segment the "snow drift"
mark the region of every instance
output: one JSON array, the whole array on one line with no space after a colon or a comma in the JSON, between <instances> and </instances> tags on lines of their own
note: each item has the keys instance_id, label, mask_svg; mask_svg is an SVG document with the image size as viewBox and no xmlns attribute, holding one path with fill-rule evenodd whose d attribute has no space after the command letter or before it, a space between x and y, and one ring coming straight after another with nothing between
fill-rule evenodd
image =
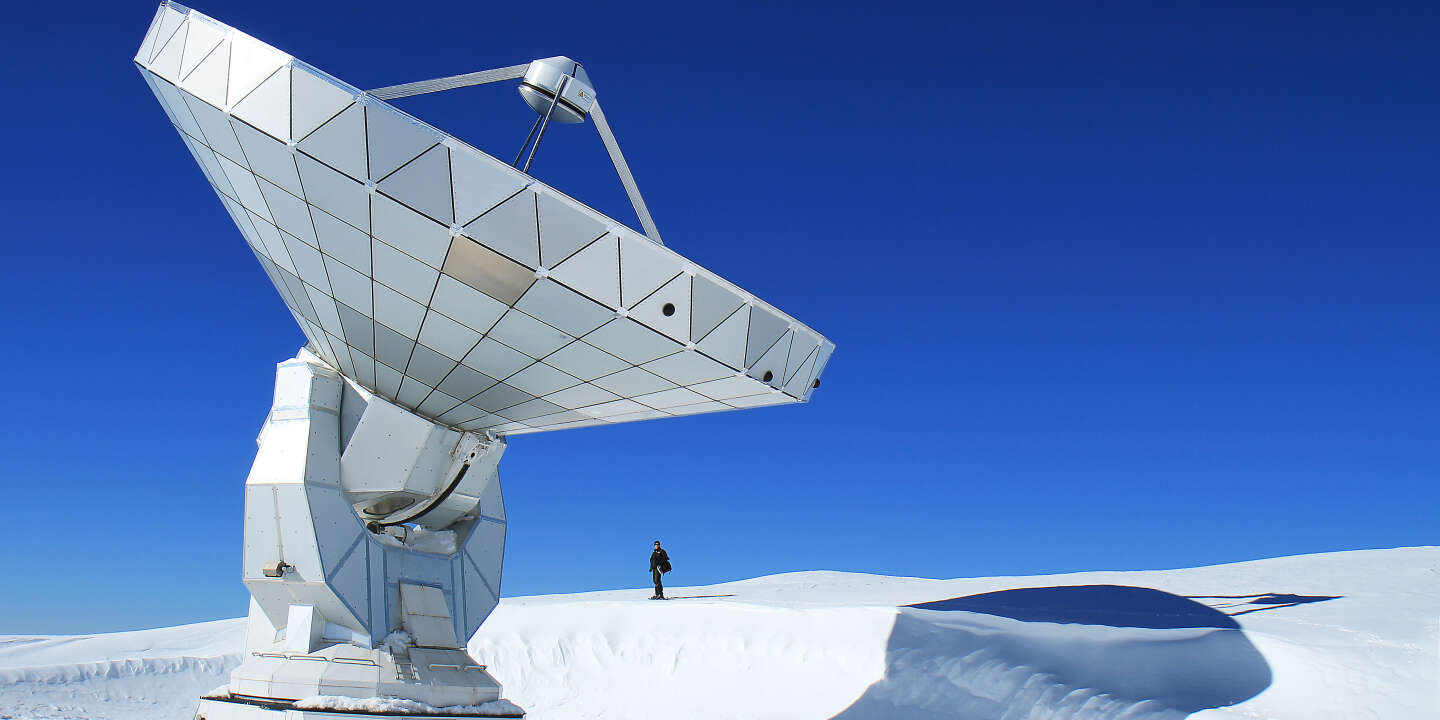
<instances>
[{"instance_id":1,"label":"snow drift","mask_svg":"<svg viewBox=\"0 0 1440 720\"><path fill-rule=\"evenodd\" d=\"M569 718L771 718L1033 720L1297 718L1433 718L1439 635L1434 607L1440 592L1440 547L1302 556L1187 570L948 580L901 578L828 572L795 573L705 587L673 588L674 602L649 602L648 589L506 599L470 644L471 653L504 684L507 695L538 720ZM229 620L160 630L77 637L0 637L0 718L188 719L198 696L219 683L240 658L243 621Z\"/></svg>"}]
</instances>

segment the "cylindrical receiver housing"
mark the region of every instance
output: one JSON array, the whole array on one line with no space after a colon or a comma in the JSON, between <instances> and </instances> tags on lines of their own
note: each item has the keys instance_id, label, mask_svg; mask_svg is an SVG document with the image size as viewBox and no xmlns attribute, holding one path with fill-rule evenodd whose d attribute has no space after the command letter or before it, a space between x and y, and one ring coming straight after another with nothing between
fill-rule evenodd
<instances>
[{"instance_id":1,"label":"cylindrical receiver housing","mask_svg":"<svg viewBox=\"0 0 1440 720\"><path fill-rule=\"evenodd\" d=\"M545 115L554 104L551 121L563 123L581 123L594 104L595 93L585 69L578 63L566 57L558 56L531 62L519 88L520 93L524 99L538 114ZM558 103L554 100L558 92L560 96Z\"/></svg>"}]
</instances>

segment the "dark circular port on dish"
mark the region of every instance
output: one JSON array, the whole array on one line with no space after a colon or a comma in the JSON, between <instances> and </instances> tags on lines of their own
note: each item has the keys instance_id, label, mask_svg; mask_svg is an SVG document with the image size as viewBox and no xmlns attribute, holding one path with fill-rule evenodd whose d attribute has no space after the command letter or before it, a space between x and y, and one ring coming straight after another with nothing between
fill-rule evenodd
<instances>
[{"instance_id":1,"label":"dark circular port on dish","mask_svg":"<svg viewBox=\"0 0 1440 720\"><path fill-rule=\"evenodd\" d=\"M672 303L667 303L663 305L662 310L663 315L668 317L674 315L676 311L676 306Z\"/></svg>"},{"instance_id":2,"label":"dark circular port on dish","mask_svg":"<svg viewBox=\"0 0 1440 720\"><path fill-rule=\"evenodd\" d=\"M769 383L773 378L773 372L767 370L762 377L762 381Z\"/></svg>"},{"instance_id":3,"label":"dark circular port on dish","mask_svg":"<svg viewBox=\"0 0 1440 720\"><path fill-rule=\"evenodd\" d=\"M812 383L812 388L818 388L820 385L820 379L816 378Z\"/></svg>"}]
</instances>

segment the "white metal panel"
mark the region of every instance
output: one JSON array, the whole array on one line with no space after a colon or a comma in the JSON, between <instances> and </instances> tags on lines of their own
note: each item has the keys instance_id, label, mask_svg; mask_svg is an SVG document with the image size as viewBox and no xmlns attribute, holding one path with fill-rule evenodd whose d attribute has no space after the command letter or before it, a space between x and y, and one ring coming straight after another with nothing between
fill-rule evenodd
<instances>
[{"instance_id":1,"label":"white metal panel","mask_svg":"<svg viewBox=\"0 0 1440 720\"><path fill-rule=\"evenodd\" d=\"M372 266L371 246L372 240L370 236L351 225L318 208L313 208L308 215L314 236L318 241L318 247L326 254L365 274L371 274ZM300 227L304 227L304 223L296 222Z\"/></svg>"},{"instance_id":2,"label":"white metal panel","mask_svg":"<svg viewBox=\"0 0 1440 720\"><path fill-rule=\"evenodd\" d=\"M135 57L135 62L143 64L147 63L159 49L159 45L169 38L168 32L172 32L185 17L166 5L161 5L156 11L145 37Z\"/></svg>"},{"instance_id":3,"label":"white metal panel","mask_svg":"<svg viewBox=\"0 0 1440 720\"><path fill-rule=\"evenodd\" d=\"M630 317L646 326L659 331L681 343L687 343L690 335L691 295L691 276L682 272L663 286L656 290L629 311Z\"/></svg>"},{"instance_id":4,"label":"white metal panel","mask_svg":"<svg viewBox=\"0 0 1440 720\"><path fill-rule=\"evenodd\" d=\"M366 132L371 180L379 181L427 151L442 139L443 135L437 131L413 120L393 107L379 102L369 102L367 109ZM445 203L449 203L447 188Z\"/></svg>"},{"instance_id":5,"label":"white metal panel","mask_svg":"<svg viewBox=\"0 0 1440 720\"><path fill-rule=\"evenodd\" d=\"M513 310L505 314L489 333L490 337L533 358L544 357L570 342L573 338L565 333L538 320L520 311Z\"/></svg>"},{"instance_id":6,"label":"white metal panel","mask_svg":"<svg viewBox=\"0 0 1440 720\"><path fill-rule=\"evenodd\" d=\"M346 108L356 99L356 93L352 90L341 86L324 74L298 62L292 69L291 85L292 91L292 125L291 140L301 140Z\"/></svg>"},{"instance_id":7,"label":"white metal panel","mask_svg":"<svg viewBox=\"0 0 1440 720\"><path fill-rule=\"evenodd\" d=\"M362 183L367 179L365 128L365 106L356 102L316 129L297 145L306 154Z\"/></svg>"},{"instance_id":8,"label":"white metal panel","mask_svg":"<svg viewBox=\"0 0 1440 720\"><path fill-rule=\"evenodd\" d=\"M225 103L227 107L235 106L250 95L256 88L289 62L290 56L237 31L232 37L229 78Z\"/></svg>"},{"instance_id":9,"label":"white metal panel","mask_svg":"<svg viewBox=\"0 0 1440 720\"><path fill-rule=\"evenodd\" d=\"M717 362L698 353L690 352L680 352L648 362L642 366L649 371L679 385L690 385L733 375L734 371Z\"/></svg>"},{"instance_id":10,"label":"white metal panel","mask_svg":"<svg viewBox=\"0 0 1440 720\"><path fill-rule=\"evenodd\" d=\"M538 220L536 214L534 191L527 190L517 194L464 226L465 233L482 244L531 269L539 266Z\"/></svg>"},{"instance_id":11,"label":"white metal panel","mask_svg":"<svg viewBox=\"0 0 1440 720\"><path fill-rule=\"evenodd\" d=\"M562 283L611 309L618 309L620 305L620 282L618 240L614 235L606 235L596 240L561 263L550 272L550 277Z\"/></svg>"},{"instance_id":12,"label":"white metal panel","mask_svg":"<svg viewBox=\"0 0 1440 720\"><path fill-rule=\"evenodd\" d=\"M612 401L620 399L620 396L589 383L583 383L549 394L544 398L562 407L580 408Z\"/></svg>"},{"instance_id":13,"label":"white metal panel","mask_svg":"<svg viewBox=\"0 0 1440 720\"><path fill-rule=\"evenodd\" d=\"M230 40L222 40L212 51L208 52L197 66L188 73L183 73L184 61L182 57L182 76L179 85L186 92L214 106L223 108L227 107L226 96L228 86L231 50ZM205 24L193 17L189 22L191 38L201 34L199 26Z\"/></svg>"},{"instance_id":14,"label":"white metal panel","mask_svg":"<svg viewBox=\"0 0 1440 720\"><path fill-rule=\"evenodd\" d=\"M399 291L410 299L428 307L439 276L439 271L384 243L377 240L371 243L373 250L372 271L376 280L391 288ZM370 241L362 232L360 236Z\"/></svg>"},{"instance_id":15,"label":"white metal panel","mask_svg":"<svg viewBox=\"0 0 1440 720\"><path fill-rule=\"evenodd\" d=\"M557 283L546 279L540 279L533 283L514 307L533 317L545 319L557 328L575 336L580 336L604 324L615 316L612 311Z\"/></svg>"},{"instance_id":16,"label":"white metal panel","mask_svg":"<svg viewBox=\"0 0 1440 720\"><path fill-rule=\"evenodd\" d=\"M532 358L492 338L484 338L463 360L464 364L491 377L502 378L510 375L533 362Z\"/></svg>"},{"instance_id":17,"label":"white metal panel","mask_svg":"<svg viewBox=\"0 0 1440 720\"><path fill-rule=\"evenodd\" d=\"M581 340L569 344L544 358L547 363L581 379L590 380L623 370L630 366L627 362L605 352Z\"/></svg>"},{"instance_id":18,"label":"white metal panel","mask_svg":"<svg viewBox=\"0 0 1440 720\"><path fill-rule=\"evenodd\" d=\"M288 65L280 68L236 104L232 110L233 116L248 123L283 143L290 139L291 113L291 70Z\"/></svg>"},{"instance_id":19,"label":"white metal panel","mask_svg":"<svg viewBox=\"0 0 1440 720\"><path fill-rule=\"evenodd\" d=\"M586 211L568 199L552 193L543 192L538 195L538 223L540 234L541 264L546 267L554 267L577 250L597 239L606 232L607 226L600 218Z\"/></svg>"},{"instance_id":20,"label":"white metal panel","mask_svg":"<svg viewBox=\"0 0 1440 720\"><path fill-rule=\"evenodd\" d=\"M379 190L440 223L448 225L453 223L453 215L450 179L449 150L443 146L436 145L423 154L409 161L379 182Z\"/></svg>"},{"instance_id":21,"label":"white metal panel","mask_svg":"<svg viewBox=\"0 0 1440 720\"><path fill-rule=\"evenodd\" d=\"M218 24L192 19L189 24L188 35L182 55L179 72L181 78L188 76L210 53L216 49L225 37L226 29Z\"/></svg>"},{"instance_id":22,"label":"white metal panel","mask_svg":"<svg viewBox=\"0 0 1440 720\"><path fill-rule=\"evenodd\" d=\"M742 306L701 339L696 347L710 357L736 369L745 367L745 351L751 307L747 305Z\"/></svg>"},{"instance_id":23,"label":"white metal panel","mask_svg":"<svg viewBox=\"0 0 1440 720\"><path fill-rule=\"evenodd\" d=\"M288 233L301 239L313 247L319 247L309 207L299 195L288 192L262 177L258 184L274 223ZM298 188L298 174L297 177L297 191L303 193L303 189Z\"/></svg>"},{"instance_id":24,"label":"white metal panel","mask_svg":"<svg viewBox=\"0 0 1440 720\"><path fill-rule=\"evenodd\" d=\"M746 374L772 387L779 388L784 384L784 372L788 359L793 332L787 331L781 338L773 343L768 351L758 358Z\"/></svg>"},{"instance_id":25,"label":"white metal panel","mask_svg":"<svg viewBox=\"0 0 1440 720\"><path fill-rule=\"evenodd\" d=\"M285 650L298 653L309 653L317 647L323 634L325 619L320 617L313 605L303 604L291 604L289 608L286 627Z\"/></svg>"},{"instance_id":26,"label":"white metal panel","mask_svg":"<svg viewBox=\"0 0 1440 720\"><path fill-rule=\"evenodd\" d=\"M457 362L469 352L481 338L482 334L432 309L426 314L418 340L425 345L432 348Z\"/></svg>"},{"instance_id":27,"label":"white metal panel","mask_svg":"<svg viewBox=\"0 0 1440 720\"><path fill-rule=\"evenodd\" d=\"M418 336L421 324L426 310L425 306L382 284L377 283L373 285L373 296L376 320L403 334L412 341Z\"/></svg>"},{"instance_id":28,"label":"white metal panel","mask_svg":"<svg viewBox=\"0 0 1440 720\"><path fill-rule=\"evenodd\" d=\"M624 397L631 398L673 388L674 384L639 367L631 367L629 369L593 380L593 384Z\"/></svg>"},{"instance_id":29,"label":"white metal panel","mask_svg":"<svg viewBox=\"0 0 1440 720\"><path fill-rule=\"evenodd\" d=\"M621 296L623 304L627 307L633 307L681 272L682 262L676 254L653 242L625 233L619 239L622 287Z\"/></svg>"},{"instance_id":30,"label":"white metal panel","mask_svg":"<svg viewBox=\"0 0 1440 720\"><path fill-rule=\"evenodd\" d=\"M249 167L258 176L283 188L296 197L303 194L293 156L283 142L277 140L237 120L231 120L232 128L239 141Z\"/></svg>"},{"instance_id":31,"label":"white metal panel","mask_svg":"<svg viewBox=\"0 0 1440 720\"><path fill-rule=\"evenodd\" d=\"M448 229L434 220L417 213L383 194L375 194L372 201L373 223L373 236L437 269L442 268L451 243L451 235Z\"/></svg>"},{"instance_id":32,"label":"white metal panel","mask_svg":"<svg viewBox=\"0 0 1440 720\"><path fill-rule=\"evenodd\" d=\"M303 154L297 154L297 162L307 202L318 207L363 231L369 231L369 194L362 184Z\"/></svg>"},{"instance_id":33,"label":"white metal panel","mask_svg":"<svg viewBox=\"0 0 1440 720\"><path fill-rule=\"evenodd\" d=\"M161 48L148 64L149 69L161 77L173 83L179 83L179 71L185 45L185 38L188 34L188 22L179 26L177 30L164 43Z\"/></svg>"},{"instance_id":34,"label":"white metal panel","mask_svg":"<svg viewBox=\"0 0 1440 720\"><path fill-rule=\"evenodd\" d=\"M506 165L457 141L447 138L447 145L451 150L451 167L453 186L453 205L457 223L465 225L515 194L530 182L527 177Z\"/></svg>"},{"instance_id":35,"label":"white metal panel","mask_svg":"<svg viewBox=\"0 0 1440 720\"><path fill-rule=\"evenodd\" d=\"M505 379L506 383L523 391L538 396L545 395L565 388L572 387L581 383L579 379L542 362L533 364Z\"/></svg>"},{"instance_id":36,"label":"white metal panel","mask_svg":"<svg viewBox=\"0 0 1440 720\"><path fill-rule=\"evenodd\" d=\"M229 119L223 112L187 93L182 93L184 105L189 111L204 135L203 139L216 153L237 163L246 163L243 151L235 136Z\"/></svg>"},{"instance_id":37,"label":"white metal panel","mask_svg":"<svg viewBox=\"0 0 1440 720\"><path fill-rule=\"evenodd\" d=\"M678 344L628 318L618 318L585 336L585 341L607 352L633 364L642 364L682 349Z\"/></svg>"},{"instance_id":38,"label":"white metal panel","mask_svg":"<svg viewBox=\"0 0 1440 720\"><path fill-rule=\"evenodd\" d=\"M478 333L487 332L506 311L506 306L497 300L447 275L441 275L438 279L431 301L431 307L436 311Z\"/></svg>"}]
</instances>

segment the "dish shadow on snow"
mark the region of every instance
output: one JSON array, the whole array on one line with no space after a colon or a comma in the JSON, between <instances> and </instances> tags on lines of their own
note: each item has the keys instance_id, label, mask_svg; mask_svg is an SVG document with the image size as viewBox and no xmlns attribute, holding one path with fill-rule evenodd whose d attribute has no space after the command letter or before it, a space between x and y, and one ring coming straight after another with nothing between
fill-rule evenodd
<instances>
[{"instance_id":1,"label":"dish shadow on snow","mask_svg":"<svg viewBox=\"0 0 1440 720\"><path fill-rule=\"evenodd\" d=\"M832 720L878 720L890 718L980 720L1040 716L1173 720L1201 710L1232 705L1256 696L1272 683L1270 668L1233 617L1194 600L1149 588L1109 585L1018 588L901 607L887 644L885 675Z\"/></svg>"},{"instance_id":2,"label":"dish shadow on snow","mask_svg":"<svg viewBox=\"0 0 1440 720\"><path fill-rule=\"evenodd\" d=\"M1221 601L1210 605L1223 612L1235 608L1241 608L1225 613L1232 617L1257 612L1293 607L1299 605L1338 599L1344 596L1309 596L1279 593L1260 593L1262 594L1235 595L1186 596L1192 599L1216 600ZM1233 599L1240 602L1224 602ZM1246 608L1246 604L1258 606Z\"/></svg>"},{"instance_id":3,"label":"dish shadow on snow","mask_svg":"<svg viewBox=\"0 0 1440 720\"><path fill-rule=\"evenodd\" d=\"M1228 615L1191 599L1148 588L1110 585L1089 585L1014 589L917 604L908 607L927 610L975 612L1029 622L1096 625L1119 627L1158 629L1194 628L1238 629L1240 625Z\"/></svg>"}]
</instances>

